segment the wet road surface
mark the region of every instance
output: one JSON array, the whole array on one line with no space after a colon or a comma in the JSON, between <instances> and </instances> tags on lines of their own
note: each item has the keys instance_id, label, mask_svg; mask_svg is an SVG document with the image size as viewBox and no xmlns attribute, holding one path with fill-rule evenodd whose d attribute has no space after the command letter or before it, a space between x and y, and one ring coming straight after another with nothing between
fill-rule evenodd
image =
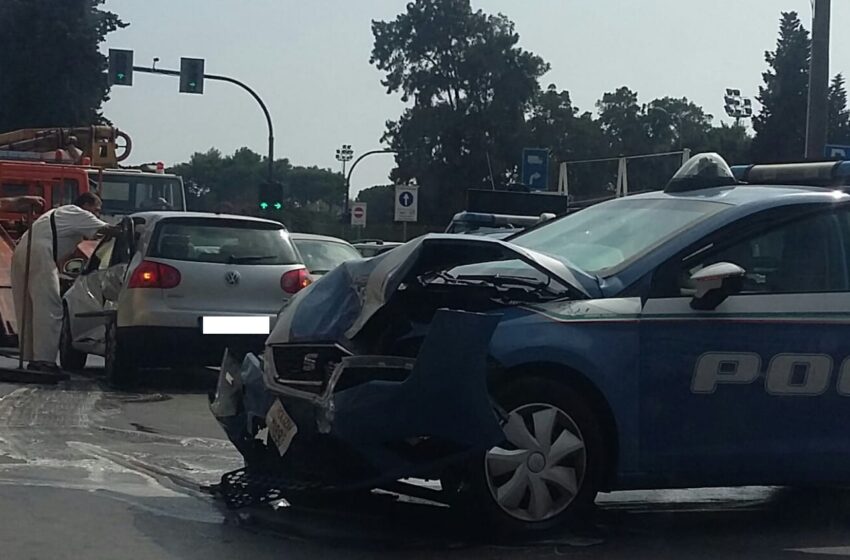
<instances>
[{"instance_id":1,"label":"wet road surface","mask_svg":"<svg viewBox=\"0 0 850 560\"><path fill-rule=\"evenodd\" d=\"M54 387L0 385L0 559L158 559L289 558L547 558L564 555L576 558L803 558L850 555L850 491L763 488L719 489L613 493L600 496L595 529L574 534L566 532L536 543L499 542L493 535L472 535L444 508L398 502L384 495L323 510L292 508L230 512L200 488L217 481L221 473L240 467L242 463L208 412L206 392L213 379L207 374L156 373L148 385L132 393L110 392L96 378L80 376Z\"/></svg>"}]
</instances>

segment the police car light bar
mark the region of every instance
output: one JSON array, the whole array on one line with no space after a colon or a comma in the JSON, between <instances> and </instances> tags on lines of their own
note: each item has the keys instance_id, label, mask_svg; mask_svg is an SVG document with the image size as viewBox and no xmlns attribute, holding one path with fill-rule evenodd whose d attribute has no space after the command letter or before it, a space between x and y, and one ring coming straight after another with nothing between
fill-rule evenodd
<instances>
[{"instance_id":1,"label":"police car light bar","mask_svg":"<svg viewBox=\"0 0 850 560\"><path fill-rule=\"evenodd\" d=\"M829 187L850 187L850 161L827 162L815 162L784 164L770 164L743 166L734 166L731 171L739 181L752 184L791 185Z\"/></svg>"}]
</instances>

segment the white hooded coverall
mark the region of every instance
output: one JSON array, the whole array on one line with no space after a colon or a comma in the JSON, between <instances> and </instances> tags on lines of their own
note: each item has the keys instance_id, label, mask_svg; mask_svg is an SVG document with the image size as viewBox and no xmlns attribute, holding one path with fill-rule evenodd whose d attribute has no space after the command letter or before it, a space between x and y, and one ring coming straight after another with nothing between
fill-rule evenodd
<instances>
[{"instance_id":1,"label":"white hooded coverall","mask_svg":"<svg viewBox=\"0 0 850 560\"><path fill-rule=\"evenodd\" d=\"M60 293L58 268L53 256L53 235L49 216L54 213L57 236L57 255L60 262L73 251L83 239L93 238L99 230L108 225L90 212L75 205L64 205L42 215L33 224L31 228L21 239L14 252L11 271L12 288L18 331L23 324L23 313L26 305L27 311L26 332L19 332L23 346L23 360L55 363L59 347L63 311ZM31 238L33 243L30 263L29 294L25 293L25 270L27 246Z\"/></svg>"}]
</instances>

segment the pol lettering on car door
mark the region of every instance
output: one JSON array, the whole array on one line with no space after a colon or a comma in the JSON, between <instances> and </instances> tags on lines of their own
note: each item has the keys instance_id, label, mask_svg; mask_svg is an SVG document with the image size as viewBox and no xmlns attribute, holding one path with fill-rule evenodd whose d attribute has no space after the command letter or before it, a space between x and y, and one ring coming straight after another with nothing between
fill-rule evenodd
<instances>
[{"instance_id":1,"label":"pol lettering on car door","mask_svg":"<svg viewBox=\"0 0 850 560\"><path fill-rule=\"evenodd\" d=\"M775 355L770 359L766 369L762 373L762 360L759 354L746 352L742 353L710 352L701 355L697 360L691 383L691 392L695 394L714 394L719 385L743 385L755 383L763 373L765 393L775 396L818 396L828 391L832 382L834 365L832 357L824 354L793 354L783 353ZM837 371L835 390L839 395L850 396L850 357L844 359Z\"/></svg>"}]
</instances>

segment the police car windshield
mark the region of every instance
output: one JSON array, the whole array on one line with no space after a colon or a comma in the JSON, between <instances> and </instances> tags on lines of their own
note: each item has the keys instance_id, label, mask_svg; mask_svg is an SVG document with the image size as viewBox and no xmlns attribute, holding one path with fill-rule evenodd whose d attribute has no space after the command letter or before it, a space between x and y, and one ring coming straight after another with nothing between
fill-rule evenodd
<instances>
[{"instance_id":1,"label":"police car windshield","mask_svg":"<svg viewBox=\"0 0 850 560\"><path fill-rule=\"evenodd\" d=\"M675 235L727 207L724 203L691 200L661 199L635 199L622 198L593 206L513 238L511 243L563 259L584 271L603 275L614 270L658 246Z\"/></svg>"}]
</instances>

